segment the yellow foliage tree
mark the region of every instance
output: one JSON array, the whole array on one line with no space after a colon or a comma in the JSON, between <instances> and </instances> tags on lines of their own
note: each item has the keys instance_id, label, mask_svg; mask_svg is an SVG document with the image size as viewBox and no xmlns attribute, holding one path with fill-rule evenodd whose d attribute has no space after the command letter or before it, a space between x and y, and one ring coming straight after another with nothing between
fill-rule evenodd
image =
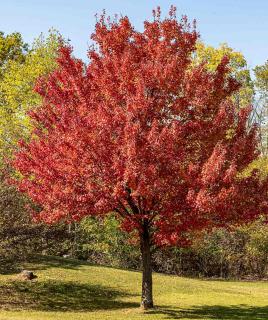
<instances>
[{"instance_id":1,"label":"yellow foliage tree","mask_svg":"<svg viewBox=\"0 0 268 320\"><path fill-rule=\"evenodd\" d=\"M211 46L207 46L202 42L198 42L197 47L196 54L194 58L194 63L198 64L202 62L206 63L208 70L215 71L221 60L226 55L229 59L229 63L230 71L231 75L235 77L241 84L239 92L235 93L233 97L235 103L238 108L244 107L252 104L254 95L254 85L250 75L250 70L248 69L247 62L245 58L241 52L236 51L230 47L225 43L221 44L217 49Z\"/></svg>"},{"instance_id":2,"label":"yellow foliage tree","mask_svg":"<svg viewBox=\"0 0 268 320\"><path fill-rule=\"evenodd\" d=\"M0 156L9 155L16 145L19 139L28 135L31 125L27 113L30 109L40 104L40 97L33 90L34 85L39 77L49 74L52 70L56 68L56 59L58 46L62 40L58 32L52 29L46 39L42 34L34 41L31 49L24 53L22 59L14 59L13 56L6 60L4 66L1 68L2 74L0 81ZM1 41L0 43L0 57L1 55Z\"/></svg>"}]
</instances>

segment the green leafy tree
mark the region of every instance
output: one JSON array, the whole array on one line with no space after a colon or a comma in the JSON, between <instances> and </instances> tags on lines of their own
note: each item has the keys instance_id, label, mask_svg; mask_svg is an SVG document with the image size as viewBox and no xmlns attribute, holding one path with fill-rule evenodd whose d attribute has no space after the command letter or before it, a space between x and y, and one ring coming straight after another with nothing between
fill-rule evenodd
<instances>
[{"instance_id":1,"label":"green leafy tree","mask_svg":"<svg viewBox=\"0 0 268 320\"><path fill-rule=\"evenodd\" d=\"M262 95L267 99L268 97L268 59L263 65L257 66L254 70L255 75L256 79L255 84L256 82L256 86Z\"/></svg>"},{"instance_id":2,"label":"green leafy tree","mask_svg":"<svg viewBox=\"0 0 268 320\"><path fill-rule=\"evenodd\" d=\"M0 30L0 79L5 68L6 66L12 59L12 61L16 61L19 63L23 63L25 59L25 56L28 51L28 46L25 42L24 44L21 34L17 32L6 35L2 32Z\"/></svg>"},{"instance_id":3,"label":"green leafy tree","mask_svg":"<svg viewBox=\"0 0 268 320\"><path fill-rule=\"evenodd\" d=\"M33 91L34 85L39 77L47 75L57 66L55 61L59 44L62 40L58 32L51 30L47 39L41 34L34 42L31 49L27 51L27 47L23 42L20 34L17 34L15 39L12 43L8 36L4 39L8 44L0 46L0 55L3 59L0 58L0 64L2 76L0 79L0 90L1 94L0 101L0 150L1 156L8 155L8 150L12 150L19 139L28 135L31 125L27 113L30 109L40 104L42 99Z\"/></svg>"},{"instance_id":4,"label":"green leafy tree","mask_svg":"<svg viewBox=\"0 0 268 320\"><path fill-rule=\"evenodd\" d=\"M99 263L112 265L117 267L134 268L140 267L139 247L137 242L133 243L136 238L119 228L119 222L113 214L102 218L96 217L87 217L82 220L79 227L80 239L80 244L78 247L79 250L77 256L79 256L79 253L90 260Z\"/></svg>"}]
</instances>

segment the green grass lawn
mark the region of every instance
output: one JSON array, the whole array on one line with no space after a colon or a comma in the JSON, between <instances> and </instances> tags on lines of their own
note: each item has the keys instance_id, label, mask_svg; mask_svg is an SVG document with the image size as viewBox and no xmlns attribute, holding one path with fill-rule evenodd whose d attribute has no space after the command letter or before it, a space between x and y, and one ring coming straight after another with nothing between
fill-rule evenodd
<instances>
[{"instance_id":1,"label":"green grass lawn","mask_svg":"<svg viewBox=\"0 0 268 320\"><path fill-rule=\"evenodd\" d=\"M94 266L76 261L57 258L44 258L36 263L23 264L23 268L33 269L39 277L31 282L18 280L17 274L0 275L0 320L14 320L45 320L49 319L54 320L60 319L67 320L97 320L114 319L118 320L129 319L192 319L223 319L234 320L238 319L263 320L268 320L268 282L217 281L192 279L158 274L154 274L154 295L156 308L151 311L143 312L139 309L141 278L141 273L106 267Z\"/></svg>"}]
</instances>

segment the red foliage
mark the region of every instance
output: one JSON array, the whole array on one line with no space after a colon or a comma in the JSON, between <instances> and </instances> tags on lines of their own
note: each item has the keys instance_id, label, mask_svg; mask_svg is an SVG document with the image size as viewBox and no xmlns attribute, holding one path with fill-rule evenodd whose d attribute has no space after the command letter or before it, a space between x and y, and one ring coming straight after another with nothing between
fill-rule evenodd
<instances>
[{"instance_id":1,"label":"red foliage","mask_svg":"<svg viewBox=\"0 0 268 320\"><path fill-rule=\"evenodd\" d=\"M188 232L209 226L246 222L267 211L267 180L261 181L256 171L249 177L239 179L237 174L258 156L256 127L247 128L247 121L251 108L243 109L238 114L229 97L240 85L228 75L228 60L224 58L214 73L209 72L204 65L193 67L191 61L198 35L194 27L188 23L185 16L180 22L175 18L175 12L171 10L169 18L161 20L158 10L152 22L145 21L143 33L135 31L126 16L115 22L107 21L103 15L97 23L95 33L91 36L97 45L89 50L90 63L86 65L74 58L70 47L60 48L59 67L48 79L41 79L35 89L43 98L43 105L30 113L36 128L29 143L22 143L20 151L15 154L14 167L23 174L23 179L17 182L19 189L29 195L31 199L42 207L39 217L49 223L60 219L77 220L87 215L102 215L115 211L127 230L140 230L145 220L149 225L156 244L174 244L183 242Z\"/></svg>"}]
</instances>

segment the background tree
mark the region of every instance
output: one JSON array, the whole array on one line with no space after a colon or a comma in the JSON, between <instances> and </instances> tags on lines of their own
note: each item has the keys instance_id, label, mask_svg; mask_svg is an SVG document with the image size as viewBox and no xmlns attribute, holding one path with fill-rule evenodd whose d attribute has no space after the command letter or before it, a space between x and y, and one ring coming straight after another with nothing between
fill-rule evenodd
<instances>
[{"instance_id":1,"label":"background tree","mask_svg":"<svg viewBox=\"0 0 268 320\"><path fill-rule=\"evenodd\" d=\"M78 226L78 239L76 249L75 256L83 259L87 259L92 262L99 264L125 268L139 269L140 267L139 243L129 234L120 229L120 224L116 216L111 214L102 218L98 216L97 217L93 216L85 217Z\"/></svg>"},{"instance_id":2,"label":"background tree","mask_svg":"<svg viewBox=\"0 0 268 320\"><path fill-rule=\"evenodd\" d=\"M54 226L50 228L43 223L35 223L25 208L29 201L28 197L23 196L13 187L8 186L5 180L10 169L4 161L5 157L9 158L12 151L16 148L17 142L22 137L26 138L30 131L31 126L27 114L28 110L41 103L41 97L33 91L34 84L40 76L44 76L56 68L56 57L60 42L62 41L60 36L56 31L51 30L47 38L42 35L38 37L30 48L24 42L20 33L14 33L6 35L0 31L0 247L1 265L6 267L6 261L12 261L12 266L15 267L15 262L25 258L34 253L63 253L72 247L73 238L73 234L68 232L68 227L62 224Z\"/></svg>"},{"instance_id":3,"label":"background tree","mask_svg":"<svg viewBox=\"0 0 268 320\"><path fill-rule=\"evenodd\" d=\"M247 107L253 104L254 94L254 83L251 78L249 69L247 65L247 61L241 52L236 51L230 47L225 43L222 44L217 48L210 46L205 45L203 42L198 42L196 46L196 52L193 61L195 65L200 63L205 62L207 67L209 71L215 71L221 61L224 57L228 57L229 61L229 69L230 75L236 79L241 85L239 89L233 93L233 98L234 102L238 109L243 107Z\"/></svg>"},{"instance_id":4,"label":"background tree","mask_svg":"<svg viewBox=\"0 0 268 320\"><path fill-rule=\"evenodd\" d=\"M49 226L41 221L34 222L26 209L29 204L29 199L20 193L13 187L7 185L5 181L7 173L2 170L0 174L0 263L1 261L0 273L16 269L17 263L37 254L46 254L57 255L66 253L72 249L74 241L74 234L68 231L68 229L65 224L61 223L53 226Z\"/></svg>"},{"instance_id":5,"label":"background tree","mask_svg":"<svg viewBox=\"0 0 268 320\"><path fill-rule=\"evenodd\" d=\"M254 71L256 79L256 81L255 82L257 87L260 92L261 95L267 99L268 93L268 61L266 61L264 65L262 65L255 67Z\"/></svg>"},{"instance_id":6,"label":"background tree","mask_svg":"<svg viewBox=\"0 0 268 320\"><path fill-rule=\"evenodd\" d=\"M265 64L258 66L254 69L255 78L255 84L258 95L257 94L256 104L258 108L261 115L261 119L260 124L261 124L262 144L262 154L267 157L268 145L268 128L267 124L268 106L268 60Z\"/></svg>"},{"instance_id":7,"label":"background tree","mask_svg":"<svg viewBox=\"0 0 268 320\"><path fill-rule=\"evenodd\" d=\"M73 58L70 47L63 47L58 62L59 68L47 78L39 82L36 89L43 99L43 104L30 115L36 122L30 143L21 142L21 150L15 155L14 166L23 176L17 186L43 209L36 216L49 223L60 220L67 221L78 220L88 215L116 214L124 229L135 233L139 239L143 266L142 293L142 307L147 308L153 307L151 250L162 246L187 244L191 233L200 229L250 221L267 210L267 180L261 180L256 169L246 177L238 174L258 156L256 127L248 128L247 124L250 108L243 108L238 112L230 98L239 87L237 81L229 75L228 58L224 57L213 73L204 63L192 67L192 57L198 36L185 17L180 21L176 20L175 9L171 8L170 17L161 21L160 10L155 11L153 22L145 21L143 33L135 31L126 16L115 22L107 21L103 15L97 23L95 33L91 36L97 45L89 50L90 62L86 67L80 60Z\"/></svg>"},{"instance_id":8,"label":"background tree","mask_svg":"<svg viewBox=\"0 0 268 320\"><path fill-rule=\"evenodd\" d=\"M0 31L0 77L2 77L2 74L5 69L7 65L11 60L23 63L25 59L25 54L26 54L28 50L28 46L23 40L21 34L17 32L6 35L5 36L4 32Z\"/></svg>"},{"instance_id":9,"label":"background tree","mask_svg":"<svg viewBox=\"0 0 268 320\"><path fill-rule=\"evenodd\" d=\"M268 159L267 155L268 149L268 124L267 120L268 110L268 61L264 65L258 66L254 69L255 79L254 84L256 93L253 105L257 115L257 120L259 124L260 136L260 147L261 153L260 157L253 162L246 171L247 172L255 168L257 168L261 171L263 176L267 176L268 170Z\"/></svg>"},{"instance_id":10,"label":"background tree","mask_svg":"<svg viewBox=\"0 0 268 320\"><path fill-rule=\"evenodd\" d=\"M30 49L23 41L19 33L8 35L4 38L0 39L0 128L0 157L2 158L3 154L7 155L16 145L17 142L20 138L25 137L29 134L30 126L29 118L27 114L28 111L41 103L41 97L33 91L34 85L38 78L47 74L56 68L56 61L57 51L62 40L61 36L56 31L51 30L47 38L41 35L36 39Z\"/></svg>"}]
</instances>

